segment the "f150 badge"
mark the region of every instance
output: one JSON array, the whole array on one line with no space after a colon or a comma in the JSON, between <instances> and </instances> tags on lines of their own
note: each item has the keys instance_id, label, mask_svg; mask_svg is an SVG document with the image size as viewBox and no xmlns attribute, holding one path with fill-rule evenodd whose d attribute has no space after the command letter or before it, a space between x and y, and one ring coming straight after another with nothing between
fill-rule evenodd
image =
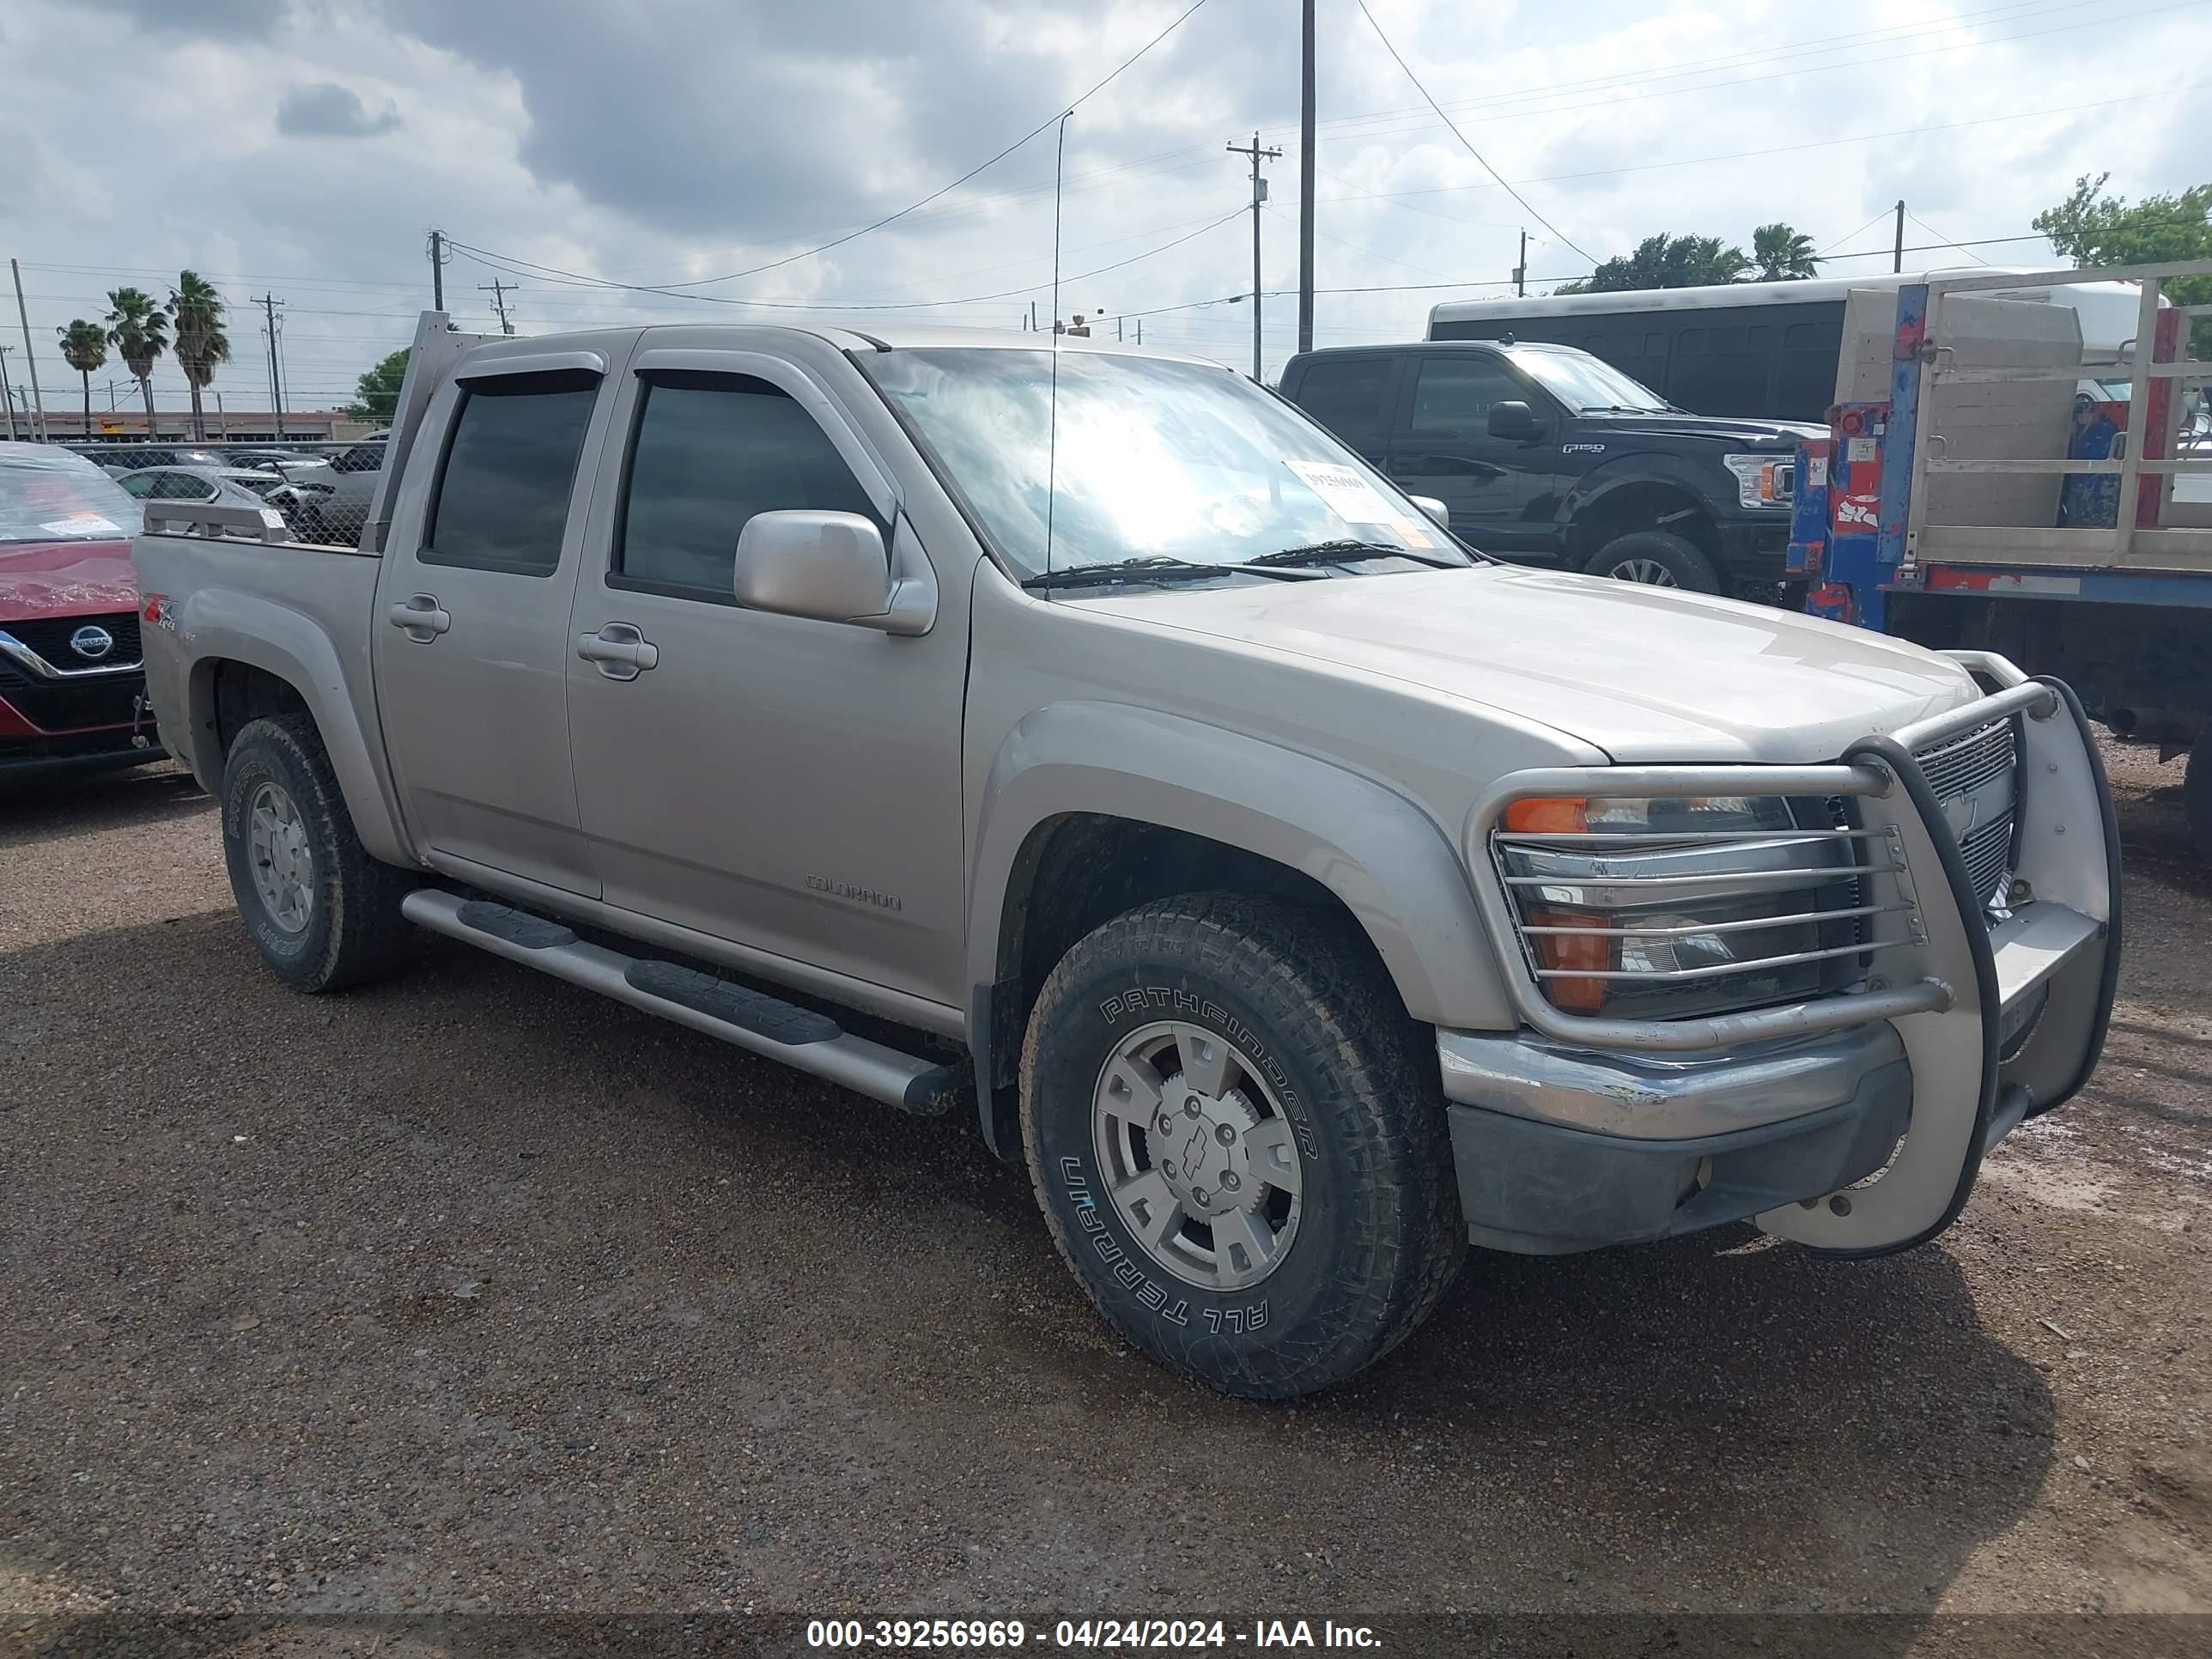
<instances>
[{"instance_id":1,"label":"f150 badge","mask_svg":"<svg viewBox=\"0 0 2212 1659\"><path fill-rule=\"evenodd\" d=\"M1562 454L1595 454L1604 453L1607 446L1602 442L1589 441L1577 441L1561 444Z\"/></svg>"}]
</instances>

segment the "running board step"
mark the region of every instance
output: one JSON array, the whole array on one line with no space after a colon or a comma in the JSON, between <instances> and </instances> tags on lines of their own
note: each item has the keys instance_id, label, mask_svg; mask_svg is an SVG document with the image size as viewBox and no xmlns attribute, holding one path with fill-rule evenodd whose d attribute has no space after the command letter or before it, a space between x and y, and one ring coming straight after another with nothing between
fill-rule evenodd
<instances>
[{"instance_id":1,"label":"running board step","mask_svg":"<svg viewBox=\"0 0 2212 1659\"><path fill-rule=\"evenodd\" d=\"M629 957L588 942L559 922L495 903L467 900L428 887L406 895L401 914L417 925L848 1088L874 1100L919 1115L942 1115L967 1097L964 1068L942 1065L846 1032L829 1016L670 962Z\"/></svg>"}]
</instances>

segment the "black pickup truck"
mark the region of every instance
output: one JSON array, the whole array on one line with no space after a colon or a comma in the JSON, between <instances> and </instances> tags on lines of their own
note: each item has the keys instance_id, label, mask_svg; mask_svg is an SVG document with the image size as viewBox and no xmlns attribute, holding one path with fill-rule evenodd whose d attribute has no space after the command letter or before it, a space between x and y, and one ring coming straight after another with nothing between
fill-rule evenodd
<instances>
[{"instance_id":1,"label":"black pickup truck","mask_svg":"<svg viewBox=\"0 0 2212 1659\"><path fill-rule=\"evenodd\" d=\"M1421 343L1328 349L1292 356L1281 376L1281 394L1362 453L1407 491L1443 501L1454 532L1479 549L1507 559L1662 585L1770 599L1784 581L1796 441L1821 429L1790 422L1705 416L1683 412L1604 361L1574 347L1504 341Z\"/></svg>"}]
</instances>

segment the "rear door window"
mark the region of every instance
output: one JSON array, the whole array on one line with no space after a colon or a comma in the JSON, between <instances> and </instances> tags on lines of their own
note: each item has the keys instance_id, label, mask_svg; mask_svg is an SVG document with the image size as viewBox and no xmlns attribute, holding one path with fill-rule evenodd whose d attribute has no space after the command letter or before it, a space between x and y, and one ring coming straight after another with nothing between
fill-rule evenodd
<instances>
[{"instance_id":1,"label":"rear door window","mask_svg":"<svg viewBox=\"0 0 2212 1659\"><path fill-rule=\"evenodd\" d=\"M601 381L596 374L572 371L468 380L453 428L419 558L425 564L459 566L540 577L551 574L558 566L583 441Z\"/></svg>"},{"instance_id":2,"label":"rear door window","mask_svg":"<svg viewBox=\"0 0 2212 1659\"><path fill-rule=\"evenodd\" d=\"M1319 359L1306 365L1294 401L1310 416L1338 434L1352 437L1377 435L1387 428L1387 395L1391 386L1394 361L1389 356L1380 356Z\"/></svg>"}]
</instances>

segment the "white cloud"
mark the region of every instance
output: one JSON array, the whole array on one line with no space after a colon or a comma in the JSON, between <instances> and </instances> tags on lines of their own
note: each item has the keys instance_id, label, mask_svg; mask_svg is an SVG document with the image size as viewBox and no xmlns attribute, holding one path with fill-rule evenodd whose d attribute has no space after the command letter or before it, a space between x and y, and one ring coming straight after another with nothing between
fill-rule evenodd
<instances>
[{"instance_id":1,"label":"white cloud","mask_svg":"<svg viewBox=\"0 0 2212 1659\"><path fill-rule=\"evenodd\" d=\"M14 77L0 174L0 234L26 261L34 344L123 281L162 289L181 264L213 273L233 303L235 362L219 386L258 401L265 362L250 295L281 295L292 400L341 402L361 369L407 337L430 289L425 231L541 265L642 283L692 282L772 262L876 219L969 169L1100 78L1176 15L1182 0L1104 6L1047 0L639 0L617 11L582 0L391 0L376 9L252 0L185 9L146 0L0 0L11 57L70 72ZM2201 9L2133 0L2121 11L2050 0L1881 1L1845 35L1838 15L1781 3L1463 6L1440 0L1368 0L1382 24L1468 137L1559 234L1546 231L1426 108L1352 5L1322 7L1319 275L1324 289L1506 278L1526 224L1534 276L1568 276L1584 268L1568 240L1602 258L1658 230L1747 237L1778 217L1845 252L1887 248L1887 207L1899 196L1951 237L2014 236L2087 171L2136 196L2204 181L2203 87L2179 92L2212 57L2212 26ZM1223 149L1253 131L1293 153L1270 167L1273 203L1262 222L1267 286L1296 281L1296 10L1212 0L1067 125L1062 271L1070 279L1185 235L1243 204L1243 161ZM1053 137L1048 132L953 193L836 249L693 293L800 303L964 300L924 316L1004 326L1049 303ZM1249 230L1241 217L1152 258L1066 284L1061 311L1136 312L1238 294L1250 283ZM780 313L590 288L533 272L510 303L526 332L647 317L776 318ZM1417 336L1437 291L1323 294L1321 343ZM1152 316L1145 337L1244 362L1251 321L1242 303ZM449 309L483 327L496 271L459 254L446 271ZM1271 368L1293 343L1295 303L1285 295L1265 308ZM2000 263L2034 263L2048 250L2027 241L1977 249ZM317 131L378 130L374 143L297 136ZM182 379L165 365L156 393L181 398Z\"/></svg>"}]
</instances>

